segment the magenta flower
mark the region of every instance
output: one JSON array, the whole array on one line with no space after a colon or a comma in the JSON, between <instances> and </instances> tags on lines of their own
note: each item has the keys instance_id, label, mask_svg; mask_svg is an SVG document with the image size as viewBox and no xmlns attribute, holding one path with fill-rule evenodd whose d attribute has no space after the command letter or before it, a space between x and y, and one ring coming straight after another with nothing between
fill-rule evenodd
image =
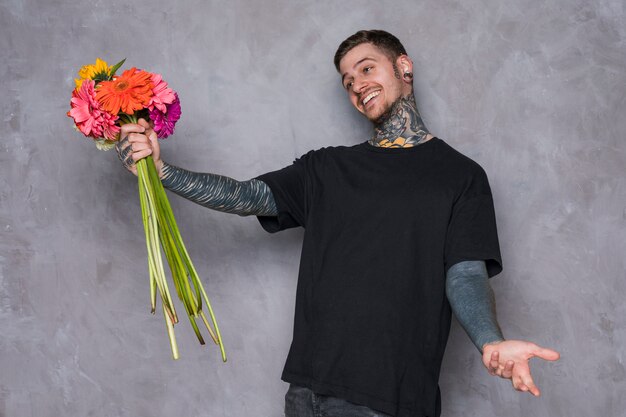
<instances>
[{"instance_id":1,"label":"magenta flower","mask_svg":"<svg viewBox=\"0 0 626 417\"><path fill-rule=\"evenodd\" d=\"M160 111L158 107L155 106L150 112L150 118L154 123L154 130L159 138L166 138L174 132L175 125L181 115L181 110L180 101L177 94L174 92L175 99L171 104L167 104L165 112Z\"/></svg>"}]
</instances>

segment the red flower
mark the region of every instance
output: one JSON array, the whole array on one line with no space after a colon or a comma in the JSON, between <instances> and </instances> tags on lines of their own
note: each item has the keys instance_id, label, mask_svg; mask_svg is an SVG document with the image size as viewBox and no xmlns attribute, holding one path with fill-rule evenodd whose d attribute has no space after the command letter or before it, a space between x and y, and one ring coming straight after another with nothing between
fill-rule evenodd
<instances>
[{"instance_id":1,"label":"red flower","mask_svg":"<svg viewBox=\"0 0 626 417\"><path fill-rule=\"evenodd\" d=\"M141 110L147 107L153 94L152 74L146 71L137 70L133 67L111 81L103 81L99 83L96 93L96 98L101 104L103 108L113 114L117 114L121 111L127 114L133 114L136 110Z\"/></svg>"}]
</instances>

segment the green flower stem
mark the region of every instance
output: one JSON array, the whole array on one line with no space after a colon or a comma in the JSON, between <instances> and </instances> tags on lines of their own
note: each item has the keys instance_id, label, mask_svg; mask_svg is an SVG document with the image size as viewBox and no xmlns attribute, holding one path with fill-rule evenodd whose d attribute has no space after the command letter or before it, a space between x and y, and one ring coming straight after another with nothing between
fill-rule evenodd
<instances>
[{"instance_id":1,"label":"green flower stem","mask_svg":"<svg viewBox=\"0 0 626 417\"><path fill-rule=\"evenodd\" d=\"M151 189L148 179L148 174L146 170L146 164L145 159L137 162L139 183L143 190L147 201L149 225L149 258L154 266L156 273L156 282L160 292L167 311L173 323L179 322L177 316L165 276L159 243L158 230L158 224L154 193Z\"/></svg>"},{"instance_id":2,"label":"green flower stem","mask_svg":"<svg viewBox=\"0 0 626 417\"><path fill-rule=\"evenodd\" d=\"M195 304L193 301L194 292L192 291L187 278L190 275L197 277L197 274L188 260L188 256L181 238L168 200L156 171L155 167L149 170L150 178L156 194L156 198L159 204L159 222L162 235L167 236L168 240L171 244L174 250L172 251L176 264L179 268L180 274L176 274L183 289L184 297L188 297L189 304L195 317L202 306L202 300L197 286L195 281L193 281L195 289ZM153 161L148 160L148 166L155 165ZM184 265L182 264L181 253L184 258Z\"/></svg>"},{"instance_id":3,"label":"green flower stem","mask_svg":"<svg viewBox=\"0 0 626 417\"><path fill-rule=\"evenodd\" d=\"M142 213L145 220L144 225L146 228L146 238L148 254L148 259L151 277L151 292L154 284L158 288L161 296L163 314L164 314L173 358L178 360L179 354L173 326L177 319L165 277L158 240L158 226L153 194L155 194L150 192L147 176L145 159L137 162L140 201L142 204ZM153 298L151 301L157 302Z\"/></svg>"},{"instance_id":4,"label":"green flower stem","mask_svg":"<svg viewBox=\"0 0 626 417\"><path fill-rule=\"evenodd\" d=\"M174 326L169 315L166 311L164 303L162 306L168 332L173 358L173 359L177 360L179 357L179 353L174 332Z\"/></svg>"},{"instance_id":5,"label":"green flower stem","mask_svg":"<svg viewBox=\"0 0 626 417\"><path fill-rule=\"evenodd\" d=\"M200 343L205 344L195 319L200 317L215 344L220 347L222 359L226 363L226 355L218 325L209 300L184 244L165 191L160 180L152 157L148 156L136 163L140 200L147 247L150 282L151 312L155 313L156 307L157 289L160 296L173 357L178 360L179 354L173 327L179 321L165 276L161 252L162 248L169 265L177 294L184 306L192 327ZM122 115L120 119L122 123L137 123L137 117L133 115ZM210 316L214 331L202 309L203 298Z\"/></svg>"},{"instance_id":6,"label":"green flower stem","mask_svg":"<svg viewBox=\"0 0 626 417\"><path fill-rule=\"evenodd\" d=\"M197 308L194 302L193 298L189 299L185 292L185 288L181 288L181 276L183 280L186 275L186 273L180 257L176 251L172 251L174 243L170 233L165 232L160 234L162 245L166 253L166 257L170 266L171 270L179 297L183 302L193 329L200 343L204 346L205 342L194 319L197 314Z\"/></svg>"},{"instance_id":7,"label":"green flower stem","mask_svg":"<svg viewBox=\"0 0 626 417\"><path fill-rule=\"evenodd\" d=\"M200 316L214 342L219 345L223 361L227 361L225 352L215 317L204 289L183 242L170 205L157 173L154 163L150 156L137 162L140 193L140 200L142 204L142 216L146 230L146 235L151 278L151 287L158 287L163 302L163 306L173 357L178 359L178 351L174 333L174 323L178 322L167 284L165 280L159 242L162 247L169 264L177 294L183 303L192 327L200 343L205 343L194 318ZM212 330L206 317L202 311L202 296L204 298L216 332ZM151 301L156 297L151 294Z\"/></svg>"},{"instance_id":8,"label":"green flower stem","mask_svg":"<svg viewBox=\"0 0 626 417\"><path fill-rule=\"evenodd\" d=\"M146 158L151 181L161 206L161 211L164 215L167 226L162 228L169 229L173 233L177 248L182 255L189 274L196 289L198 311L201 307L201 301L198 289L204 299L208 309L216 333L215 335L201 310L200 312L203 321L215 343L219 345L221 352L223 361L226 362L226 355L218 325L211 304L199 278L184 244L164 189L158 176L157 171L152 158ZM187 294L191 297L193 296L187 277L183 276L186 286L190 290Z\"/></svg>"},{"instance_id":9,"label":"green flower stem","mask_svg":"<svg viewBox=\"0 0 626 417\"><path fill-rule=\"evenodd\" d=\"M144 221L144 226L146 238L146 243L148 255L148 263L151 281L151 290L152 292L152 286L158 287L160 294L162 291L161 282L156 264L155 263L155 257L153 254L153 245L151 244L152 226L150 210L148 200L145 189L141 186L140 193L140 201L142 205L142 213ZM154 313L156 306L156 291L154 295L151 293L151 309Z\"/></svg>"},{"instance_id":10,"label":"green flower stem","mask_svg":"<svg viewBox=\"0 0 626 417\"><path fill-rule=\"evenodd\" d=\"M139 191L142 214L142 218L144 226L147 250L150 252L149 237L150 236L149 229L149 216L146 199L145 193L143 189L140 189ZM150 289L151 311L152 314L155 314L156 308L156 289L157 285L155 275L156 275L153 264L152 265L151 258L148 263L149 268L150 282Z\"/></svg>"}]
</instances>

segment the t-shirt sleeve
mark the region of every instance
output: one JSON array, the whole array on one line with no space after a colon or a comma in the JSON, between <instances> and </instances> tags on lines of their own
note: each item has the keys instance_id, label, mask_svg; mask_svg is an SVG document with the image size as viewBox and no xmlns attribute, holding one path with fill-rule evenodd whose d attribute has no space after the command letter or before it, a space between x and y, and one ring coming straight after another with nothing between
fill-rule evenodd
<instances>
[{"instance_id":1,"label":"t-shirt sleeve","mask_svg":"<svg viewBox=\"0 0 626 417\"><path fill-rule=\"evenodd\" d=\"M277 216L257 216L262 227L268 232L273 233L283 230L300 226L306 227L307 200L308 182L306 172L306 161L310 154L307 154L302 157L295 160L293 164L282 169L261 175L255 178L266 183L272 191L278 212Z\"/></svg>"},{"instance_id":2,"label":"t-shirt sleeve","mask_svg":"<svg viewBox=\"0 0 626 417\"><path fill-rule=\"evenodd\" d=\"M502 272L502 263L496 224L494 205L487 177L481 167L476 174L470 180L468 185L454 204L446 236L445 255L445 271L458 262L473 260L485 260L489 278Z\"/></svg>"}]
</instances>

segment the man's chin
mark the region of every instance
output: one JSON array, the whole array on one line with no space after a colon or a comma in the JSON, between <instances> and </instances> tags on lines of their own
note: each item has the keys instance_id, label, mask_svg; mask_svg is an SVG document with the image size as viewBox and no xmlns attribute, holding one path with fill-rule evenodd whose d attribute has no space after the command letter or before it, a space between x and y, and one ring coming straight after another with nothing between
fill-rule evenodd
<instances>
[{"instance_id":1,"label":"man's chin","mask_svg":"<svg viewBox=\"0 0 626 417\"><path fill-rule=\"evenodd\" d=\"M365 114L363 115L371 122L375 124L380 118L380 116L376 117Z\"/></svg>"},{"instance_id":2,"label":"man's chin","mask_svg":"<svg viewBox=\"0 0 626 417\"><path fill-rule=\"evenodd\" d=\"M391 114L391 108L390 108L385 111L384 111L379 114L375 115L377 117L368 117L369 120L376 125L380 125L386 122L389 118Z\"/></svg>"},{"instance_id":3,"label":"man's chin","mask_svg":"<svg viewBox=\"0 0 626 417\"><path fill-rule=\"evenodd\" d=\"M374 123L378 123L381 119L385 117L386 112L374 111L371 110L366 112L361 112L370 122Z\"/></svg>"},{"instance_id":4,"label":"man's chin","mask_svg":"<svg viewBox=\"0 0 626 417\"><path fill-rule=\"evenodd\" d=\"M377 112L372 111L368 114L365 115L370 121L376 125L381 125L387 121L395 113L402 102L402 96L397 99L390 105L386 105L381 108L379 107Z\"/></svg>"}]
</instances>

